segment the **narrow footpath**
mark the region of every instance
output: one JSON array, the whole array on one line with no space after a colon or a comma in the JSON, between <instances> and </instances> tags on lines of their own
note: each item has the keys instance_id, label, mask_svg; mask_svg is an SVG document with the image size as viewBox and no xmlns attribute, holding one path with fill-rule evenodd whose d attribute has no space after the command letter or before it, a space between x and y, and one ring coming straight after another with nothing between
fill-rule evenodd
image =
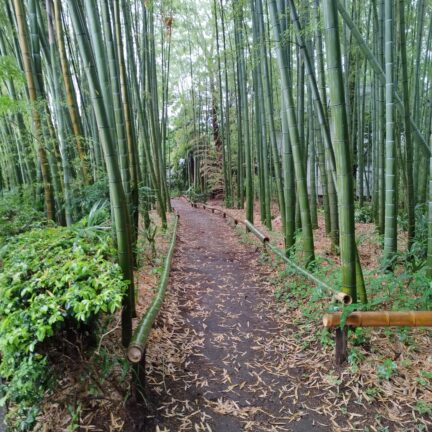
<instances>
[{"instance_id":1,"label":"narrow footpath","mask_svg":"<svg viewBox=\"0 0 432 432\"><path fill-rule=\"evenodd\" d=\"M290 330L278 320L273 293L268 281L269 271L260 261L260 252L251 245L242 244L234 229L222 217L201 209L193 209L184 199L177 199L172 203L180 216L178 236L166 301L155 325L147 350L147 405L136 410L133 423L127 429L131 431L211 431L215 432L264 431L329 431L323 416L302 408L304 400L310 406L314 402L301 393L298 377L299 372L294 365L287 364L286 355L290 348L283 333Z\"/></svg>"}]
</instances>

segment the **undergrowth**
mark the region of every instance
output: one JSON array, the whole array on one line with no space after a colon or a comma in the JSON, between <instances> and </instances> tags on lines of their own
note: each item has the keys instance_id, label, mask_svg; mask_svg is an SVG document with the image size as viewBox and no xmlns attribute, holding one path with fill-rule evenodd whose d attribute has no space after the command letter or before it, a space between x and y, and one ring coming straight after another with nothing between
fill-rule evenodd
<instances>
[{"instance_id":1,"label":"undergrowth","mask_svg":"<svg viewBox=\"0 0 432 432\"><path fill-rule=\"evenodd\" d=\"M4 243L11 237L21 233L25 232L34 228L47 226L48 222L43 213L33 208L28 201L24 201L16 194L12 194L3 197L0 201L0 246Z\"/></svg>"},{"instance_id":2,"label":"undergrowth","mask_svg":"<svg viewBox=\"0 0 432 432\"><path fill-rule=\"evenodd\" d=\"M114 253L109 232L103 231L95 232L79 225L73 228L56 228L36 229L12 238L0 251L0 350L2 354L0 373L6 380L3 390L2 402L12 404L7 415L13 430L27 430L34 422L39 409L38 404L52 381L47 353L47 345L57 338L64 338L64 330L91 331L95 320L101 313L112 313L120 307L126 287L119 266L113 262Z\"/></svg>"}]
</instances>

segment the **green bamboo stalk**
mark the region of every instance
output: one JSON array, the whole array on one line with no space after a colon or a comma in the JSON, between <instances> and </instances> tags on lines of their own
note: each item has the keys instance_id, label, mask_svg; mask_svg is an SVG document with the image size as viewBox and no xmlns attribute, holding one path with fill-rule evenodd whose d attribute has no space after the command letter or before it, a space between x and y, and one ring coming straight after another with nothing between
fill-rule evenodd
<instances>
[{"instance_id":1,"label":"green bamboo stalk","mask_svg":"<svg viewBox=\"0 0 432 432\"><path fill-rule=\"evenodd\" d=\"M29 94L29 98L32 104L32 117L35 128L35 136L37 141L38 157L40 165L43 182L44 196L45 205L48 219L54 220L55 213L54 206L54 199L48 162L43 141L42 126L41 119L37 105L38 97L33 71L32 59L30 53L29 46L28 33L24 8L22 0L14 0L14 6L17 24L20 48L25 75Z\"/></svg>"},{"instance_id":2,"label":"green bamboo stalk","mask_svg":"<svg viewBox=\"0 0 432 432\"><path fill-rule=\"evenodd\" d=\"M285 101L282 100L281 114L283 149L283 165L285 201L285 212L286 216L285 233L285 253L288 257L290 255L295 245L295 204L296 200L295 181L294 167L293 158L289 134L289 127L285 113L286 113Z\"/></svg>"},{"instance_id":3,"label":"green bamboo stalk","mask_svg":"<svg viewBox=\"0 0 432 432\"><path fill-rule=\"evenodd\" d=\"M65 112L61 104L64 94L60 81L60 63L59 54L56 43L56 39L54 27L54 8L52 0L47 0L46 4L48 23L49 43L51 58L52 76L54 95L54 105L56 116L58 123L57 128L58 132L59 144L63 175L63 186L65 213L66 224L69 226L73 223L72 193L72 172L66 138L66 119Z\"/></svg>"},{"instance_id":4,"label":"green bamboo stalk","mask_svg":"<svg viewBox=\"0 0 432 432\"><path fill-rule=\"evenodd\" d=\"M397 251L397 247L396 196L396 173L394 115L394 47L394 13L392 0L385 0L385 61L386 83L386 129L385 162L385 218L384 241L384 249L383 256L388 267Z\"/></svg>"},{"instance_id":5,"label":"green bamboo stalk","mask_svg":"<svg viewBox=\"0 0 432 432\"><path fill-rule=\"evenodd\" d=\"M378 139L378 168L379 172L378 185L378 227L380 234L384 234L385 226L385 80L380 79L378 94L379 98L378 105L379 132ZM384 67L384 0L379 0L379 10L378 15L379 19L378 56L380 64Z\"/></svg>"},{"instance_id":6,"label":"green bamboo stalk","mask_svg":"<svg viewBox=\"0 0 432 432\"><path fill-rule=\"evenodd\" d=\"M408 226L408 248L410 249L413 243L415 235L415 216L414 212L415 206L413 168L413 152L411 134L411 125L409 116L410 110L410 105L408 85L408 79L406 41L406 37L405 33L406 29L405 22L405 2L402 0L399 1L399 21L400 43L402 78L403 100L405 108L404 122L405 138L406 169L407 189L406 197Z\"/></svg>"},{"instance_id":7,"label":"green bamboo stalk","mask_svg":"<svg viewBox=\"0 0 432 432\"><path fill-rule=\"evenodd\" d=\"M75 92L72 81L71 74L66 53L63 33L64 31L61 18L61 0L54 0L54 16L58 50L59 50L60 62L65 91L66 93L66 101L70 116L72 129L78 154L80 161L80 166L83 183L86 185L91 182L91 178L85 152L83 140L84 135L76 98Z\"/></svg>"},{"instance_id":8,"label":"green bamboo stalk","mask_svg":"<svg viewBox=\"0 0 432 432\"><path fill-rule=\"evenodd\" d=\"M432 154L429 160L429 182L428 213L428 239L427 256L426 269L427 275L430 279L432 276Z\"/></svg>"},{"instance_id":9,"label":"green bamboo stalk","mask_svg":"<svg viewBox=\"0 0 432 432\"><path fill-rule=\"evenodd\" d=\"M342 290L350 295L355 303L357 299L356 284L356 250L355 239L353 181L351 170L351 160L348 130L348 125L345 106L345 99L341 61L341 53L336 5L333 0L323 0L324 31L326 40L327 68L329 80L330 100L330 108L332 113L333 133L333 140L336 156L336 167L338 186L339 216L341 229L340 234L342 285Z\"/></svg>"},{"instance_id":10,"label":"green bamboo stalk","mask_svg":"<svg viewBox=\"0 0 432 432\"><path fill-rule=\"evenodd\" d=\"M238 81L239 101L241 110L240 115L242 119L242 135L245 152L245 168L246 174L245 178L246 194L246 218L253 223L253 202L254 198L253 189L253 179L251 146L250 141L249 119L247 95L247 83L246 68L244 56L244 37L242 25L243 23L243 7L240 0L233 0L234 14L237 58L238 76Z\"/></svg>"},{"instance_id":11,"label":"green bamboo stalk","mask_svg":"<svg viewBox=\"0 0 432 432\"><path fill-rule=\"evenodd\" d=\"M225 139L226 134L225 127L222 81L222 72L219 36L218 14L217 7L217 0L213 0L213 9L215 32L216 46L217 68L218 91L219 101L219 110L220 128L219 139L221 140L222 152L222 167L224 182L224 196L225 204L227 208L230 201L230 194L228 178L228 173L229 169L228 164Z\"/></svg>"},{"instance_id":12,"label":"green bamboo stalk","mask_svg":"<svg viewBox=\"0 0 432 432\"><path fill-rule=\"evenodd\" d=\"M93 53L88 43L88 36L81 11L78 3L72 2L69 6L73 28L77 38L78 46L89 84L95 117L97 122L99 135L105 159L109 181L110 193L115 223L118 257L119 263L122 269L125 280L129 281L129 289L128 294L125 298L122 313L122 341L124 346L128 346L132 332L132 318L134 306L134 282L132 265L133 261L133 256L131 248L131 235L125 194L122 186L121 177L109 122L109 117L102 98L101 82L98 76L93 59Z\"/></svg>"},{"instance_id":13,"label":"green bamboo stalk","mask_svg":"<svg viewBox=\"0 0 432 432\"><path fill-rule=\"evenodd\" d=\"M276 187L280 214L281 218L282 231L285 232L286 220L285 210L286 211L283 187L283 182L280 159L277 144L273 110L273 104L271 92L271 80L267 57L267 52L264 27L264 22L262 0L256 0L256 9L257 17L255 21L259 38L259 47L260 61L263 73L262 85L264 100L264 107L267 116L266 121L270 137L271 151L275 176ZM252 12L254 15L254 2L252 1Z\"/></svg>"},{"instance_id":14,"label":"green bamboo stalk","mask_svg":"<svg viewBox=\"0 0 432 432\"><path fill-rule=\"evenodd\" d=\"M320 164L321 182L323 186L324 202L324 207L326 211L326 229L330 234L335 246L337 243L338 229L337 206L337 199L334 192L336 180L335 159L330 133L325 105L322 100L325 98L325 90L326 86L322 50L322 40L320 31L317 32L318 54L318 58L321 92L319 91L316 76L313 65L313 59L307 48L303 35L304 33L298 17L297 11L293 0L288 0L290 8L292 22L293 22L298 44L300 48L305 64L310 87L312 94L314 106L320 126L322 138L322 142L319 141L320 148L324 142L325 156L322 148L318 150L318 155L320 159ZM319 27L319 20L317 4L315 4L315 24ZM326 160L327 160L329 176L327 175L326 168ZM331 181L334 185L329 185Z\"/></svg>"},{"instance_id":15,"label":"green bamboo stalk","mask_svg":"<svg viewBox=\"0 0 432 432\"><path fill-rule=\"evenodd\" d=\"M253 23L252 27L253 35L253 72L255 97L254 98L255 106L256 128L255 127L258 159L260 190L261 221L265 224L268 229L272 230L271 209L271 197L269 167L269 162L267 140L267 121L265 104L260 102L264 100L263 89L263 84L262 61L260 61L260 38L256 14L252 13ZM252 5L254 6L253 0Z\"/></svg>"},{"instance_id":16,"label":"green bamboo stalk","mask_svg":"<svg viewBox=\"0 0 432 432\"><path fill-rule=\"evenodd\" d=\"M303 249L305 260L307 265L314 260L314 252L313 235L311 221L304 163L302 159L302 152L298 129L290 78L286 68L286 63L284 54L281 43L281 37L277 6L275 0L269 1L270 13L276 47L277 58L282 85L282 93L286 110L287 122L289 126L290 139L293 156L301 219L303 240Z\"/></svg>"},{"instance_id":17,"label":"green bamboo stalk","mask_svg":"<svg viewBox=\"0 0 432 432\"><path fill-rule=\"evenodd\" d=\"M224 62L224 75L225 97L225 121L226 125L225 132L226 154L228 171L227 169L227 196L226 205L229 209L233 204L232 187L232 166L231 143L231 134L230 111L229 85L228 74L228 66L227 53L224 8L222 0L220 0L221 21L222 31L222 43Z\"/></svg>"},{"instance_id":18,"label":"green bamboo stalk","mask_svg":"<svg viewBox=\"0 0 432 432\"><path fill-rule=\"evenodd\" d=\"M116 47L116 57L118 61L118 65L120 85L121 99L123 107L123 115L125 128L126 144L123 155L123 162L126 167L125 171L126 177L123 181L131 222L133 245L134 250L138 234L138 183L137 154L136 137L134 124L132 117L130 102L130 95L124 57L124 53L120 20L120 5L125 12L126 4L119 5L121 0L114 0L114 12L113 10Z\"/></svg>"}]
</instances>

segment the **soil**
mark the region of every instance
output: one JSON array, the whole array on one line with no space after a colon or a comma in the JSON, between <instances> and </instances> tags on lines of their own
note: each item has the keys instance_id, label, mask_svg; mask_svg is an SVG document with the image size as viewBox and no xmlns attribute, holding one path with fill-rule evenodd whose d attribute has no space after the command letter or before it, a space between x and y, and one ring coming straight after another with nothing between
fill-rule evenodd
<instances>
[{"instance_id":1,"label":"soil","mask_svg":"<svg viewBox=\"0 0 432 432\"><path fill-rule=\"evenodd\" d=\"M147 385L146 404L131 406L133 420L126 426L127 431L222 431L226 432L251 431L313 431L328 430L324 416L302 410L302 401L314 406L314 398L298 394L293 398L289 392L301 372L294 365L284 364L290 347L281 342L286 331L290 331L275 317L278 313L268 281L269 269L260 262L260 252L249 245L241 244L235 232L221 217L202 210L192 208L185 200L180 199L172 202L180 217L177 242L166 302L159 316L155 337L150 341L147 352Z\"/></svg>"}]
</instances>

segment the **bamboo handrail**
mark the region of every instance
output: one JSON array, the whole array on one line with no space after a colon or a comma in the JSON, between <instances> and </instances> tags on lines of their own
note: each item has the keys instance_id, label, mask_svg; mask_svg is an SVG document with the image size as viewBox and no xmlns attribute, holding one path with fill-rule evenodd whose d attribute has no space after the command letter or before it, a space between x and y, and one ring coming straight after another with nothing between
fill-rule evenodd
<instances>
[{"instance_id":1,"label":"bamboo handrail","mask_svg":"<svg viewBox=\"0 0 432 432\"><path fill-rule=\"evenodd\" d=\"M278 248L270 243L268 243L268 247L286 263L299 273L319 286L334 294L333 295L333 299L341 302L347 305L352 304L352 298L349 294L342 292L336 290L325 283L303 268L294 263L293 261L286 257L284 253Z\"/></svg>"},{"instance_id":2,"label":"bamboo handrail","mask_svg":"<svg viewBox=\"0 0 432 432\"><path fill-rule=\"evenodd\" d=\"M212 213L216 212L220 212L223 216L224 218L228 217L228 218L232 219L235 225L241 224L246 225L246 221L241 220L234 217L228 213L227 213L223 210L218 208L209 206L205 204L203 204L202 207L204 210L208 210L212 211ZM195 207L197 207L196 204Z\"/></svg>"},{"instance_id":3,"label":"bamboo handrail","mask_svg":"<svg viewBox=\"0 0 432 432\"><path fill-rule=\"evenodd\" d=\"M157 292L151 304L145 313L137 327L133 335L128 348L128 358L133 363L137 363L141 361L145 350L146 343L154 322L163 302L168 282L172 259L175 246L177 228L179 216L177 214L173 231L173 234L168 252L165 260L164 267Z\"/></svg>"},{"instance_id":4,"label":"bamboo handrail","mask_svg":"<svg viewBox=\"0 0 432 432\"><path fill-rule=\"evenodd\" d=\"M405 312L393 311L382 311L368 312L356 311L348 315L346 319L345 325L351 327L432 327L432 311L409 311ZM327 328L340 327L342 312L325 314L323 318L323 325Z\"/></svg>"},{"instance_id":5,"label":"bamboo handrail","mask_svg":"<svg viewBox=\"0 0 432 432\"><path fill-rule=\"evenodd\" d=\"M246 220L244 222L248 230L256 236L262 243L266 243L269 242L269 237L267 236L256 228L250 221Z\"/></svg>"},{"instance_id":6,"label":"bamboo handrail","mask_svg":"<svg viewBox=\"0 0 432 432\"><path fill-rule=\"evenodd\" d=\"M285 256L285 254L278 248L270 243L268 237L257 229L249 220L242 221L235 218L228 213L220 209L203 205L203 209L216 210L222 212L224 216L233 219L235 224L241 223L245 225L249 231L253 233L264 245L266 245L287 264L289 265L299 273L327 291L333 294L333 300L340 302L346 305L352 304L352 297L346 293L338 291L328 285L303 268L299 266Z\"/></svg>"}]
</instances>

